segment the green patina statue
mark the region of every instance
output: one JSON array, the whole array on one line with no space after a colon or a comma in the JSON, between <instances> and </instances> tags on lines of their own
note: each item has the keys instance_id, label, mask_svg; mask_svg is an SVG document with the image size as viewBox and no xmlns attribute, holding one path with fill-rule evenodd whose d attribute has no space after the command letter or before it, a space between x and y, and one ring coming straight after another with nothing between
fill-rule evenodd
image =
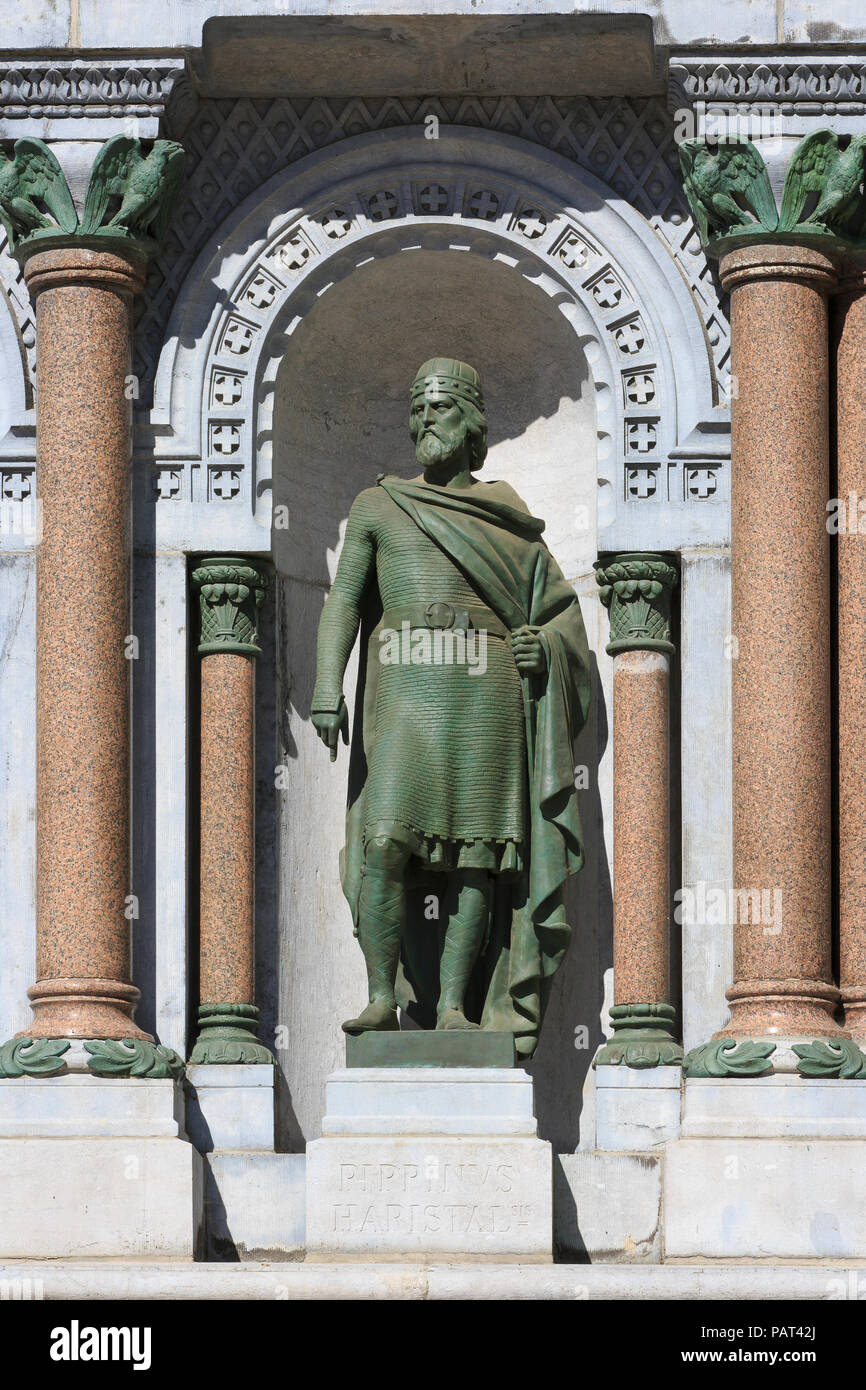
<instances>
[{"instance_id":1,"label":"green patina statue","mask_svg":"<svg viewBox=\"0 0 866 1390\"><path fill-rule=\"evenodd\" d=\"M343 674L360 627L361 649L341 878L368 969L369 1002L359 1016L343 1024L346 1033L398 1030L398 1005L424 1027L511 1032L521 1058L534 1052L550 982L565 952L570 932L564 909L565 881L583 862L571 745L588 712L590 685L587 641L577 600L541 538L543 527L508 484L476 479L486 454L487 427L479 374L453 358L434 358L422 366L412 386L410 429L422 475L410 481L387 475L357 497L351 509L336 577L321 617L312 721L335 759L340 738L349 743L348 713L342 690Z\"/></svg>"}]
</instances>

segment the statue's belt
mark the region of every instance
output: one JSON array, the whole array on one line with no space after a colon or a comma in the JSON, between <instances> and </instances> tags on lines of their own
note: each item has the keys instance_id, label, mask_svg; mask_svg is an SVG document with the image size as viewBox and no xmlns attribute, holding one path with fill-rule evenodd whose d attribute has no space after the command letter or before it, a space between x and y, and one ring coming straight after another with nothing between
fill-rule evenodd
<instances>
[{"instance_id":1,"label":"statue's belt","mask_svg":"<svg viewBox=\"0 0 866 1390\"><path fill-rule=\"evenodd\" d=\"M436 630L471 631L485 632L490 636L507 639L510 632L493 611L486 607L478 605L463 607L440 601L427 603L408 604L386 609L382 615L381 627L400 632L403 623L408 622L411 628L428 628Z\"/></svg>"}]
</instances>

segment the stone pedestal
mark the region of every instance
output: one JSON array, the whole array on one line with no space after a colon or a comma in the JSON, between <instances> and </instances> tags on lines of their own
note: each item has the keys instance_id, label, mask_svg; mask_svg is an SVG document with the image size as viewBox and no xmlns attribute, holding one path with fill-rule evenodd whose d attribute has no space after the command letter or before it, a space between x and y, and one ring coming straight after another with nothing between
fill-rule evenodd
<instances>
[{"instance_id":1,"label":"stone pedestal","mask_svg":"<svg viewBox=\"0 0 866 1390\"><path fill-rule=\"evenodd\" d=\"M810 1080L790 1074L758 1078L686 1079L684 1093L682 1136L665 1148L663 1166L664 1258L760 1258L818 1260L866 1257L866 1217L860 1195L862 1166L866 1160L866 1082L847 1079Z\"/></svg>"},{"instance_id":2,"label":"stone pedestal","mask_svg":"<svg viewBox=\"0 0 866 1390\"><path fill-rule=\"evenodd\" d=\"M203 1164L201 1156L183 1135L183 1101L179 1083L172 1080L101 1078L79 1073L52 1077L24 1077L0 1081L0 1258L130 1258L155 1257L190 1260L202 1252Z\"/></svg>"},{"instance_id":3,"label":"stone pedestal","mask_svg":"<svg viewBox=\"0 0 866 1390\"><path fill-rule=\"evenodd\" d=\"M424 1260L451 1256L475 1260L539 1262L552 1260L552 1146L537 1138L532 1081L522 1070L500 1068L354 1068L334 1073L328 1081L323 1137L307 1148L307 1260L359 1259Z\"/></svg>"},{"instance_id":4,"label":"stone pedestal","mask_svg":"<svg viewBox=\"0 0 866 1390\"><path fill-rule=\"evenodd\" d=\"M640 1070L616 1065L598 1065L596 1072L596 1145L599 1150L643 1151L657 1147L678 1136L680 1129L682 1075L680 1066L662 1066Z\"/></svg>"},{"instance_id":5,"label":"stone pedestal","mask_svg":"<svg viewBox=\"0 0 866 1390\"><path fill-rule=\"evenodd\" d=\"M190 1136L201 1153L216 1150L256 1150L273 1151L275 1130L274 1109L274 1064L190 1064L185 1071L189 1085L188 1122Z\"/></svg>"}]
</instances>

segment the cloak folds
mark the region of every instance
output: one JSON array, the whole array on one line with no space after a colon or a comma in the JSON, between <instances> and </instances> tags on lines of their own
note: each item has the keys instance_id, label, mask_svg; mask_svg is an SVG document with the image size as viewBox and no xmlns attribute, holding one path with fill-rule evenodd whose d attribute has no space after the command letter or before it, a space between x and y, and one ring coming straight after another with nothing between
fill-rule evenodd
<instances>
[{"instance_id":1,"label":"cloak folds","mask_svg":"<svg viewBox=\"0 0 866 1390\"><path fill-rule=\"evenodd\" d=\"M452 559L487 605L510 630L527 624L539 632L548 657L545 675L522 677L528 776L527 872L518 882L498 878L489 937L483 956L481 1027L514 1033L518 1054L529 1057L535 1048L549 985L569 943L570 929L565 917L564 892L566 878L582 866L583 854L574 778L573 741L586 719L590 695L589 649L577 599L542 540L543 522L479 489L466 492L384 476L378 482L426 536ZM364 858L364 797L368 763L375 740L378 631L382 610L378 592L371 593L361 630L361 649L350 765L345 847L341 855L341 881L356 927Z\"/></svg>"}]
</instances>

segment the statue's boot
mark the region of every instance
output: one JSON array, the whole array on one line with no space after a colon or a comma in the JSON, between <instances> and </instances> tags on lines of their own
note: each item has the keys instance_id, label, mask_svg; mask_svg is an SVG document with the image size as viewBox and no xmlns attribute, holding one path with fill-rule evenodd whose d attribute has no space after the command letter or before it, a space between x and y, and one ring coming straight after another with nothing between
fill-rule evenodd
<instances>
[{"instance_id":1,"label":"statue's boot","mask_svg":"<svg viewBox=\"0 0 866 1390\"><path fill-rule=\"evenodd\" d=\"M370 1031L399 1031L399 1023L394 988L399 961L401 936L405 914L405 892L401 867L398 875L368 863L365 868L359 903L359 937L368 974L369 1003L359 1016L342 1023L343 1031L354 1034Z\"/></svg>"},{"instance_id":2,"label":"statue's boot","mask_svg":"<svg viewBox=\"0 0 866 1390\"><path fill-rule=\"evenodd\" d=\"M489 920L492 886L489 874L480 870L466 870L452 874L445 900L447 924L440 965L440 996L437 1008L436 1030L476 1030L480 1027L466 1018L464 1004L466 990L482 944Z\"/></svg>"}]
</instances>

